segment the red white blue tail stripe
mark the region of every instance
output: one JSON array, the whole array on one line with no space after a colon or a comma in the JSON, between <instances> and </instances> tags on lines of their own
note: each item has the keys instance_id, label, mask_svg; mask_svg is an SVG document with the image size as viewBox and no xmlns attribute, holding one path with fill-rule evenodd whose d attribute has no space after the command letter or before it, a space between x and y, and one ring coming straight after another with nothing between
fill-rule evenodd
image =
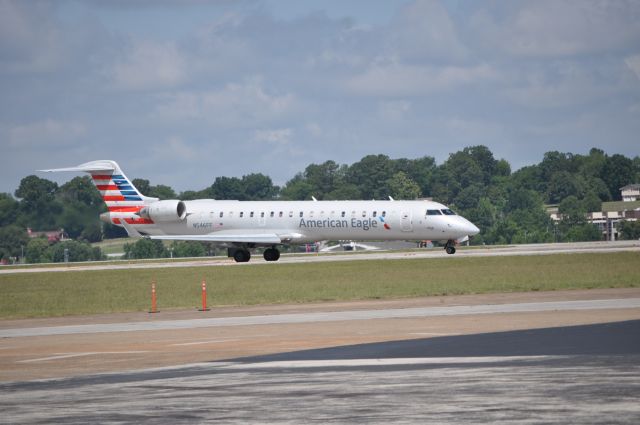
<instances>
[{"instance_id":1,"label":"red white blue tail stripe","mask_svg":"<svg viewBox=\"0 0 640 425\"><path fill-rule=\"evenodd\" d=\"M82 164L76 167L47 170L40 171L83 171L91 174L93 182L100 193L108 208L110 219L114 224L120 224L120 220L123 219L130 224L153 224L152 220L141 218L135 214L146 205L158 199L143 196L124 174L116 162L108 160L100 160Z\"/></svg>"}]
</instances>

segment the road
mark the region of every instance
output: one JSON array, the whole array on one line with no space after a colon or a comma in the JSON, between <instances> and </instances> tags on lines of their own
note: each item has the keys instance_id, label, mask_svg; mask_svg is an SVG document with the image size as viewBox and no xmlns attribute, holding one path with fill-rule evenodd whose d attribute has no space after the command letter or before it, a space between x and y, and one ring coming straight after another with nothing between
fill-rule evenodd
<instances>
[{"instance_id":1,"label":"road","mask_svg":"<svg viewBox=\"0 0 640 425\"><path fill-rule=\"evenodd\" d=\"M440 248L396 252L390 251L351 252L324 254L307 254L283 255L278 262L265 262L260 255L254 255L249 263L235 263L232 259L216 258L205 260L201 259L187 260L167 260L163 262L150 261L146 262L128 262L101 264L92 263L88 264L76 263L66 266L35 265L22 268L0 268L0 274L78 271L114 269L180 268L185 267L238 266L274 265L280 263L334 262L339 261L405 259L435 258L446 259L465 257L544 255L589 252L593 253L614 252L640 252L640 241L617 241L615 242L586 242L547 244L529 244L494 247L473 247L469 249L460 248L455 255L448 255Z\"/></svg>"}]
</instances>

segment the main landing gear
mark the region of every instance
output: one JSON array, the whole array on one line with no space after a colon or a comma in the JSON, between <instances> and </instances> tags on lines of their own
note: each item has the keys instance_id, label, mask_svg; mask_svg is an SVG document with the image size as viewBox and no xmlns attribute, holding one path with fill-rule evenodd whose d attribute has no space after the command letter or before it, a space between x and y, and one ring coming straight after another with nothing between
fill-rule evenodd
<instances>
[{"instance_id":1,"label":"main landing gear","mask_svg":"<svg viewBox=\"0 0 640 425\"><path fill-rule=\"evenodd\" d=\"M266 261L276 261L280 258L280 254L279 250L274 247L270 248L264 250L263 256Z\"/></svg>"},{"instance_id":2,"label":"main landing gear","mask_svg":"<svg viewBox=\"0 0 640 425\"><path fill-rule=\"evenodd\" d=\"M456 250L455 245L455 241L451 240L448 240L444 247L445 250L447 254L455 254Z\"/></svg>"},{"instance_id":3,"label":"main landing gear","mask_svg":"<svg viewBox=\"0 0 640 425\"><path fill-rule=\"evenodd\" d=\"M235 261L241 263L250 261L251 255L250 251L246 248L228 248L228 256L233 257ZM280 253L278 249L273 247L265 249L263 254L265 261L277 261L280 257Z\"/></svg>"},{"instance_id":4,"label":"main landing gear","mask_svg":"<svg viewBox=\"0 0 640 425\"><path fill-rule=\"evenodd\" d=\"M251 255L249 251L245 249L237 249L233 250L229 249L229 256L234 258L235 261L240 263L249 261L251 257Z\"/></svg>"}]
</instances>

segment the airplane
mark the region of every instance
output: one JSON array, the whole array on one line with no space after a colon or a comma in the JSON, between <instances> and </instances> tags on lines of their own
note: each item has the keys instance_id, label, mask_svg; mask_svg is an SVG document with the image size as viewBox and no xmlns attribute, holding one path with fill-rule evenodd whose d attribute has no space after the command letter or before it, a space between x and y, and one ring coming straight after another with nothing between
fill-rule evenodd
<instances>
[{"instance_id":1,"label":"airplane","mask_svg":"<svg viewBox=\"0 0 640 425\"><path fill-rule=\"evenodd\" d=\"M306 201L248 201L204 199L187 201L177 200L161 200L143 195L126 176L114 160L97 160L66 168L38 170L44 172L88 172L109 210L99 216L101 220L124 228L130 237L144 237L152 239L212 242L227 248L229 257L233 257L236 262L249 262L252 248L266 247L263 256L266 261L277 261L280 257L279 246L287 244L304 244L327 240L356 240L360 241L383 240L431 240L443 242L446 254L455 254L455 245L480 232L476 226L441 203L424 200L372 200L318 201L314 198Z\"/></svg>"}]
</instances>

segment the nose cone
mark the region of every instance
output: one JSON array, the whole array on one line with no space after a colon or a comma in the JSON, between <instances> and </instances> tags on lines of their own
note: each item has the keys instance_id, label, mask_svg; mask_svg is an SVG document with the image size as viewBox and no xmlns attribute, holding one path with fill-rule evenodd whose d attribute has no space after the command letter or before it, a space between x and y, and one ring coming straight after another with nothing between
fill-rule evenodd
<instances>
[{"instance_id":1,"label":"nose cone","mask_svg":"<svg viewBox=\"0 0 640 425\"><path fill-rule=\"evenodd\" d=\"M480 229L468 220L464 218L464 223L463 227L466 234L471 237L472 236L477 235L480 231Z\"/></svg>"}]
</instances>

